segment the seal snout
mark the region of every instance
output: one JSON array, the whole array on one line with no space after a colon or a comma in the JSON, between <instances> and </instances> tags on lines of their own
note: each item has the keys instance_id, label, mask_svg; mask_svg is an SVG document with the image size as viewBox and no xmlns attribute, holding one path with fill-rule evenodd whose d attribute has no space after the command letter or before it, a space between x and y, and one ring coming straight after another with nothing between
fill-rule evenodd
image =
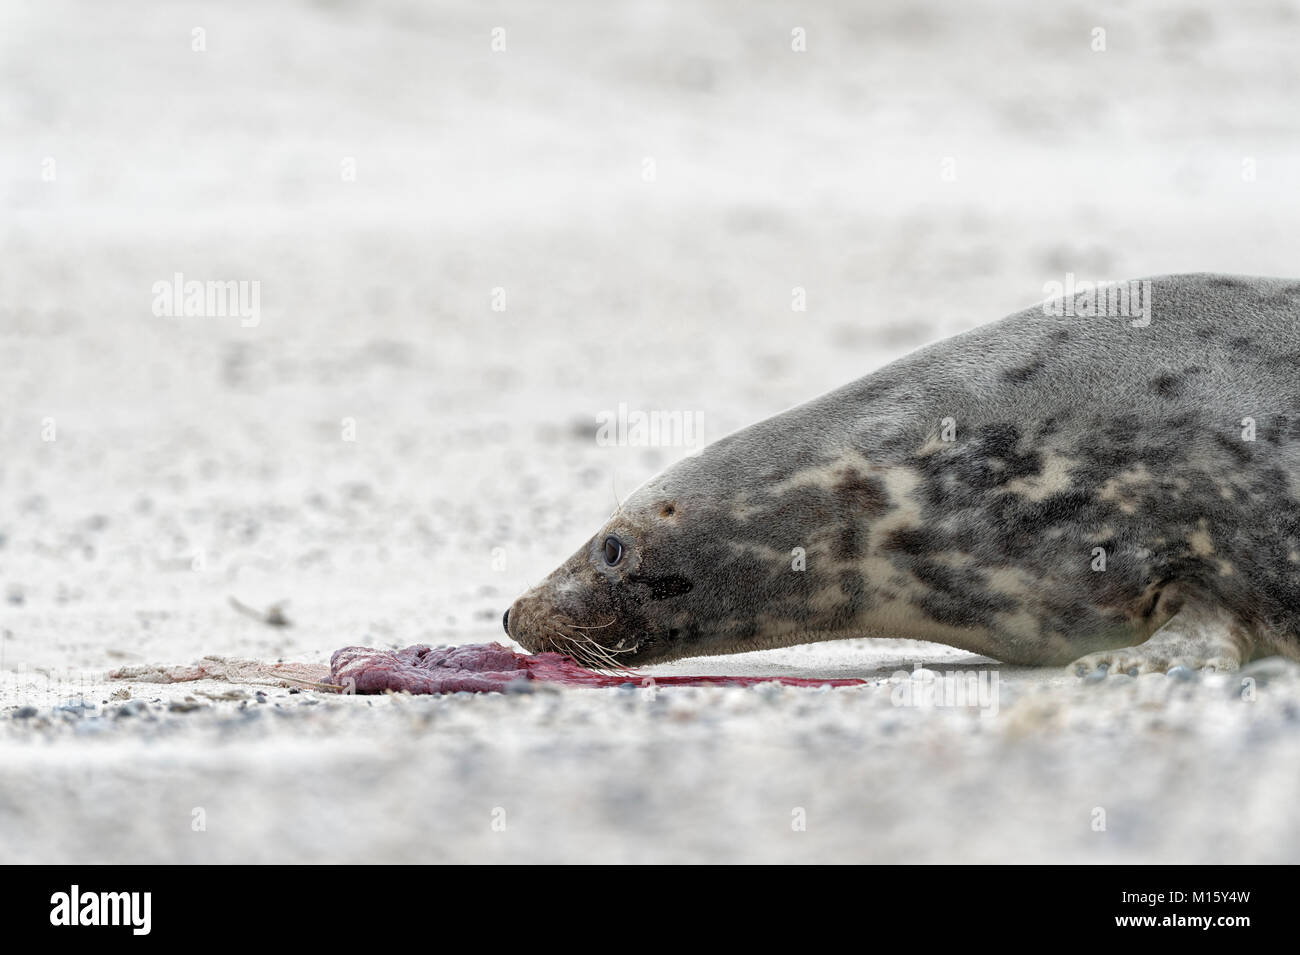
<instances>
[{"instance_id":1,"label":"seal snout","mask_svg":"<svg viewBox=\"0 0 1300 955\"><path fill-rule=\"evenodd\" d=\"M544 649L542 635L546 629L544 625L545 610L535 595L527 594L517 599L504 613L502 619L503 628L507 636L514 640L530 652L539 652Z\"/></svg>"},{"instance_id":2,"label":"seal snout","mask_svg":"<svg viewBox=\"0 0 1300 955\"><path fill-rule=\"evenodd\" d=\"M544 585L519 597L503 615L502 624L507 635L530 653L557 652L569 655L585 665L594 665L610 655L601 645L600 638L612 632L606 627L594 627L589 624L595 619L585 607L568 598L574 595L567 591L557 596L555 588ZM608 614L601 621L613 621Z\"/></svg>"}]
</instances>

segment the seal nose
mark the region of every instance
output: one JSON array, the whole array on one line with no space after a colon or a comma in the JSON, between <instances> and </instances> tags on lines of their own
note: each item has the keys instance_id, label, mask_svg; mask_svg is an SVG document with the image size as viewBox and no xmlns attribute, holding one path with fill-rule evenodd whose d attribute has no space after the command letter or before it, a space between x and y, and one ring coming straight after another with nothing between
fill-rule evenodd
<instances>
[{"instance_id":1,"label":"seal nose","mask_svg":"<svg viewBox=\"0 0 1300 955\"><path fill-rule=\"evenodd\" d=\"M507 609L503 615L502 621L504 630L508 636L509 634L509 609Z\"/></svg>"}]
</instances>

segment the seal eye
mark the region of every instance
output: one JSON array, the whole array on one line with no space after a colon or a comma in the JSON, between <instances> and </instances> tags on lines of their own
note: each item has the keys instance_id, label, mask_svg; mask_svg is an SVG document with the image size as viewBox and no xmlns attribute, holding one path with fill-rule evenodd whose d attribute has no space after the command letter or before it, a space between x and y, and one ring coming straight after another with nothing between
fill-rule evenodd
<instances>
[{"instance_id":1,"label":"seal eye","mask_svg":"<svg viewBox=\"0 0 1300 955\"><path fill-rule=\"evenodd\" d=\"M623 545L617 538L610 536L605 539L603 546L603 552L606 563L610 566L616 566L623 556Z\"/></svg>"}]
</instances>

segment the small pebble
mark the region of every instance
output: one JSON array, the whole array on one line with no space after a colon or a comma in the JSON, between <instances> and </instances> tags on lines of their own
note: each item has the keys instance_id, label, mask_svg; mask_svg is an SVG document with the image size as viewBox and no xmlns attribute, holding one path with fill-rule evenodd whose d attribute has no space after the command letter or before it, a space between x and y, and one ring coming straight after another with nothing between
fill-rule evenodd
<instances>
[{"instance_id":1,"label":"small pebble","mask_svg":"<svg viewBox=\"0 0 1300 955\"><path fill-rule=\"evenodd\" d=\"M117 719L146 714L148 711L148 705L142 700L131 700L116 708L114 712L114 718Z\"/></svg>"},{"instance_id":2,"label":"small pebble","mask_svg":"<svg viewBox=\"0 0 1300 955\"><path fill-rule=\"evenodd\" d=\"M102 717L94 716L77 721L74 725L74 732L78 735L90 735L104 732L107 728L106 722Z\"/></svg>"},{"instance_id":3,"label":"small pebble","mask_svg":"<svg viewBox=\"0 0 1300 955\"><path fill-rule=\"evenodd\" d=\"M530 695L536 692L531 680L521 678L512 680L504 685L503 692L508 695Z\"/></svg>"}]
</instances>

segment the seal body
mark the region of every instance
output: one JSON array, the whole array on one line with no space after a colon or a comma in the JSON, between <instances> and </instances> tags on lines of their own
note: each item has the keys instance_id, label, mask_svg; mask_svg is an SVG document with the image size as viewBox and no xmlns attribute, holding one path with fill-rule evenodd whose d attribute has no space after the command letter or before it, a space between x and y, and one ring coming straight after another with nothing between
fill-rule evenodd
<instances>
[{"instance_id":1,"label":"seal body","mask_svg":"<svg viewBox=\"0 0 1300 955\"><path fill-rule=\"evenodd\" d=\"M676 463L638 489L580 551L510 608L505 630L530 651L560 650L591 666L634 665L841 638L880 636L932 640L1018 664L1061 664L1092 653L1092 663L1224 665L1271 652L1300 658L1300 280L1196 274L1149 278L1146 321L1087 308L1038 306L915 352L840 389L741 430ZM1122 658L1113 651L1145 644L1164 650Z\"/></svg>"}]
</instances>

